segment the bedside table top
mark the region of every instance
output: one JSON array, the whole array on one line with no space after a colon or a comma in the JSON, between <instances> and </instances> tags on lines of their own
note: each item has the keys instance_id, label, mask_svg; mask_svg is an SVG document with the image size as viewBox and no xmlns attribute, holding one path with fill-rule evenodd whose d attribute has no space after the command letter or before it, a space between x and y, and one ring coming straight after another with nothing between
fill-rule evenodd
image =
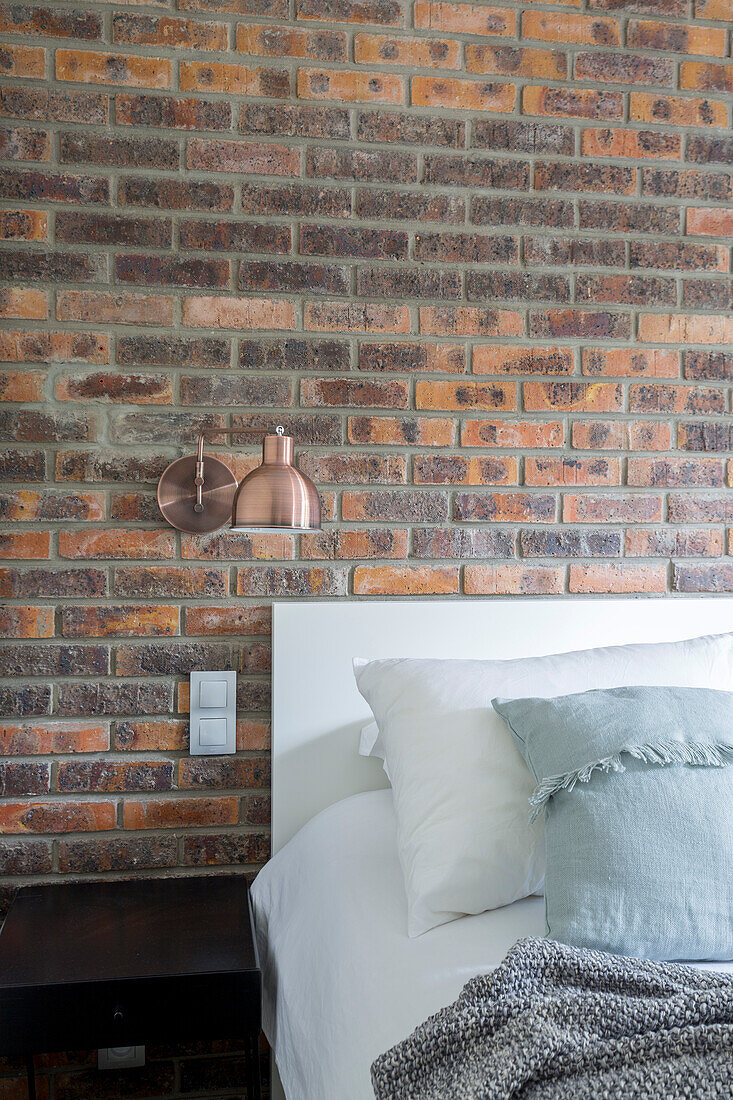
<instances>
[{"instance_id":1,"label":"bedside table top","mask_svg":"<svg viewBox=\"0 0 733 1100\"><path fill-rule=\"evenodd\" d=\"M0 933L0 989L122 979L179 977L185 975L236 974L259 969L246 880L243 876L216 876L52 884L23 889L13 903Z\"/></svg>"}]
</instances>

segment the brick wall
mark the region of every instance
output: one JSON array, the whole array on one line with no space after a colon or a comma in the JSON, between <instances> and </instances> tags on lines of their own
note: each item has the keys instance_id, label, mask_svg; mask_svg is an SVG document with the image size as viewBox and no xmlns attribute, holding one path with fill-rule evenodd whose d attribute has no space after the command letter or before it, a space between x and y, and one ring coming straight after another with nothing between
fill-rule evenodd
<instances>
[{"instance_id":1,"label":"brick wall","mask_svg":"<svg viewBox=\"0 0 733 1100\"><path fill-rule=\"evenodd\" d=\"M178 0L178 4L74 1L65 6L0 4L1 276L2 439L0 669L0 876L4 894L41 876L252 869L267 856L269 602L275 596L733 592L730 392L733 379L731 248L731 4L729 0L586 0L563 4L456 4L411 0ZM326 521L321 534L180 536L160 520L153 491L162 468L188 450L199 426L272 426L279 421L297 436L301 466L322 488ZM223 667L240 669L237 757L193 760L185 755L188 670ZM257 462L257 446L234 447L222 437L214 448L240 476Z\"/></svg>"}]
</instances>

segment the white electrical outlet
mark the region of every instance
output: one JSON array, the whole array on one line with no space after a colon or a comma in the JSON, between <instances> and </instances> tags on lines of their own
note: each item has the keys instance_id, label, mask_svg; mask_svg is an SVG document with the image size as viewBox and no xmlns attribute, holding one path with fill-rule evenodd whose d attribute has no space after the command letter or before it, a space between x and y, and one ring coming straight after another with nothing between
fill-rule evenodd
<instances>
[{"instance_id":1,"label":"white electrical outlet","mask_svg":"<svg viewBox=\"0 0 733 1100\"><path fill-rule=\"evenodd\" d=\"M145 1065L145 1046L124 1046L122 1047L98 1049L98 1070L140 1067Z\"/></svg>"}]
</instances>

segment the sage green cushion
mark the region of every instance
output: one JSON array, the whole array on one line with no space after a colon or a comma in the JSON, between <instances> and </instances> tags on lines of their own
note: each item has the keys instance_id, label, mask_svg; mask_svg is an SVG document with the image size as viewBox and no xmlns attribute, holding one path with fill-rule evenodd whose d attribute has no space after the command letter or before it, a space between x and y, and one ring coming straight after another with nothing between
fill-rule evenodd
<instances>
[{"instance_id":1,"label":"sage green cushion","mask_svg":"<svg viewBox=\"0 0 733 1100\"><path fill-rule=\"evenodd\" d=\"M695 688L626 687L544 699L493 700L492 706L503 717L537 784L532 800L535 812L545 812L546 860L546 919L548 936L564 943L622 954L674 960L728 960L733 958L733 767L726 766L733 762L733 693Z\"/></svg>"}]
</instances>

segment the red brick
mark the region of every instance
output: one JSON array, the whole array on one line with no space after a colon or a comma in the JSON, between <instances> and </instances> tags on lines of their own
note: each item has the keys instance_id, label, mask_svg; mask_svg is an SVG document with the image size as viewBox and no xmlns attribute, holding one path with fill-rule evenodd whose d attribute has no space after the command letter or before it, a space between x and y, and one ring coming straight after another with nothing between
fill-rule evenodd
<instances>
[{"instance_id":1,"label":"red brick","mask_svg":"<svg viewBox=\"0 0 733 1100\"><path fill-rule=\"evenodd\" d=\"M621 485L621 468L619 459L607 458L542 457L526 456L525 461L524 483L528 486L595 485Z\"/></svg>"},{"instance_id":2,"label":"red brick","mask_svg":"<svg viewBox=\"0 0 733 1100\"><path fill-rule=\"evenodd\" d=\"M0 725L0 745L4 755L51 755L81 752L102 752L109 749L110 741L109 727L107 723L92 724L82 722L52 721L42 723L15 725Z\"/></svg>"},{"instance_id":3,"label":"red brick","mask_svg":"<svg viewBox=\"0 0 733 1100\"><path fill-rule=\"evenodd\" d=\"M9 532L0 534L0 558L9 559L31 559L48 558L50 554L50 534L46 532Z\"/></svg>"},{"instance_id":4,"label":"red brick","mask_svg":"<svg viewBox=\"0 0 733 1100\"><path fill-rule=\"evenodd\" d=\"M55 395L58 401L79 401L98 400L131 404L171 404L173 400L172 380L166 375L154 374L120 374L109 372L89 374L62 375L57 378Z\"/></svg>"},{"instance_id":5,"label":"red brick","mask_svg":"<svg viewBox=\"0 0 733 1100\"><path fill-rule=\"evenodd\" d=\"M213 92L225 93L232 95L288 97L290 84L289 75L286 70L267 68L251 68L245 65L203 61L182 61L180 67L180 91Z\"/></svg>"},{"instance_id":6,"label":"red brick","mask_svg":"<svg viewBox=\"0 0 733 1100\"><path fill-rule=\"evenodd\" d=\"M106 323L171 325L173 320L173 300L168 297L150 295L146 296L125 293L117 294L103 292L63 290L58 292L57 297L56 315L58 320L94 323Z\"/></svg>"},{"instance_id":7,"label":"red brick","mask_svg":"<svg viewBox=\"0 0 733 1100\"><path fill-rule=\"evenodd\" d=\"M0 401L7 402L38 402L43 400L43 394L44 386L47 376L44 372L32 371L1 371L0 376Z\"/></svg>"},{"instance_id":8,"label":"red brick","mask_svg":"<svg viewBox=\"0 0 733 1100\"><path fill-rule=\"evenodd\" d=\"M524 87L522 98L522 114L610 121L620 121L623 116L623 95L617 92L599 91L589 89L544 87L536 85Z\"/></svg>"},{"instance_id":9,"label":"red brick","mask_svg":"<svg viewBox=\"0 0 733 1100\"><path fill-rule=\"evenodd\" d=\"M464 567L464 592L469 595L537 595L562 593L564 585L564 568L560 566L538 566L514 564L504 565L468 565Z\"/></svg>"},{"instance_id":10,"label":"red brick","mask_svg":"<svg viewBox=\"0 0 733 1100\"><path fill-rule=\"evenodd\" d=\"M415 417L353 416L348 418L348 437L350 442L367 444L392 445L452 446L455 441L455 422L451 419L439 417Z\"/></svg>"},{"instance_id":11,"label":"red brick","mask_svg":"<svg viewBox=\"0 0 733 1100\"><path fill-rule=\"evenodd\" d=\"M10 493L5 493L0 496L0 509L5 520L27 522L33 521L78 520L100 521L105 519L105 494L100 492L69 493L39 492L23 490Z\"/></svg>"},{"instance_id":12,"label":"red brick","mask_svg":"<svg viewBox=\"0 0 733 1100\"><path fill-rule=\"evenodd\" d=\"M472 73L517 76L525 76L535 79L550 79L561 80L567 77L567 58L564 53L557 51L478 44L467 44L466 49L466 70Z\"/></svg>"},{"instance_id":13,"label":"red brick","mask_svg":"<svg viewBox=\"0 0 733 1100\"><path fill-rule=\"evenodd\" d=\"M185 721L178 719L159 719L157 720L127 720L117 723L114 736L114 749L124 751L179 751L188 748L188 727Z\"/></svg>"},{"instance_id":14,"label":"red brick","mask_svg":"<svg viewBox=\"0 0 733 1100\"><path fill-rule=\"evenodd\" d=\"M269 606L236 606L232 607L200 606L186 608L186 634L191 635L207 635L220 636L243 635L268 635L271 629L271 614Z\"/></svg>"},{"instance_id":15,"label":"red brick","mask_svg":"<svg viewBox=\"0 0 733 1100\"><path fill-rule=\"evenodd\" d=\"M524 394L524 407L529 411L555 410L560 411L582 411L586 412L603 411L607 412L623 408L623 391L620 384L608 383L562 382L524 382L523 386Z\"/></svg>"},{"instance_id":16,"label":"red brick","mask_svg":"<svg viewBox=\"0 0 733 1100\"><path fill-rule=\"evenodd\" d=\"M140 829L179 828L225 824L236 824L238 820L238 808L237 799L232 797L210 798L175 798L144 801L128 800L124 803L123 814L124 827L128 829Z\"/></svg>"},{"instance_id":17,"label":"red brick","mask_svg":"<svg viewBox=\"0 0 733 1100\"><path fill-rule=\"evenodd\" d=\"M458 593L459 589L459 567L397 566L359 566L354 571L354 592L358 595L434 595Z\"/></svg>"},{"instance_id":18,"label":"red brick","mask_svg":"<svg viewBox=\"0 0 733 1100\"><path fill-rule=\"evenodd\" d=\"M175 542L172 532L142 531L135 531L128 529L109 529L103 532L76 531L59 533L59 556L66 558L132 559L169 558L175 556Z\"/></svg>"},{"instance_id":19,"label":"red brick","mask_svg":"<svg viewBox=\"0 0 733 1100\"><path fill-rule=\"evenodd\" d=\"M370 65L393 64L404 65L416 68L430 68L453 69L460 68L460 43L456 40L364 34L356 34L354 41L354 59L357 63Z\"/></svg>"},{"instance_id":20,"label":"red brick","mask_svg":"<svg viewBox=\"0 0 733 1100\"><path fill-rule=\"evenodd\" d=\"M420 333L435 335L481 335L502 336L523 335L523 321L520 313L504 310L498 310L475 306L437 306L437 307L420 307Z\"/></svg>"},{"instance_id":21,"label":"red brick","mask_svg":"<svg viewBox=\"0 0 733 1100\"><path fill-rule=\"evenodd\" d=\"M7 319L36 319L45 320L48 313L47 296L44 291L28 289L5 288L0 291L0 318Z\"/></svg>"},{"instance_id":22,"label":"red brick","mask_svg":"<svg viewBox=\"0 0 733 1100\"><path fill-rule=\"evenodd\" d=\"M651 131L624 129L593 129L583 129L581 139L581 151L584 156L629 158L634 160L655 158L666 159L679 159L681 155L682 140L680 135Z\"/></svg>"},{"instance_id":23,"label":"red brick","mask_svg":"<svg viewBox=\"0 0 733 1100\"><path fill-rule=\"evenodd\" d=\"M375 529L362 529L326 530L303 535L301 541L301 556L307 560L344 560L378 558L383 559L405 559L408 551L408 532L404 529L396 529L374 528Z\"/></svg>"},{"instance_id":24,"label":"red brick","mask_svg":"<svg viewBox=\"0 0 733 1100\"><path fill-rule=\"evenodd\" d=\"M62 634L67 637L138 636L168 636L178 633L179 611L176 607L165 605L135 605L99 606L81 605L74 607L65 607L62 612Z\"/></svg>"},{"instance_id":25,"label":"red brick","mask_svg":"<svg viewBox=\"0 0 733 1100\"><path fill-rule=\"evenodd\" d=\"M404 78L385 73L371 72L340 71L325 69L302 69L298 70L297 85L297 96L302 99L327 99L342 102L367 102L396 104L405 102Z\"/></svg>"},{"instance_id":26,"label":"red brick","mask_svg":"<svg viewBox=\"0 0 733 1100\"><path fill-rule=\"evenodd\" d=\"M324 379L309 378L301 381L301 404L306 407L354 407L363 406L379 408L407 408L409 400L409 387L407 382L394 380L380 381L361 379L334 378Z\"/></svg>"},{"instance_id":27,"label":"red brick","mask_svg":"<svg viewBox=\"0 0 733 1100\"><path fill-rule=\"evenodd\" d=\"M239 23L236 32L236 49L242 53L255 56L306 58L333 61L346 61L346 36L343 32L327 30L303 31L284 26L245 24Z\"/></svg>"},{"instance_id":28,"label":"red brick","mask_svg":"<svg viewBox=\"0 0 733 1100\"><path fill-rule=\"evenodd\" d=\"M412 76L412 105L480 111L509 112L514 109L516 100L516 91L513 85L504 83L490 83L452 78L424 76Z\"/></svg>"},{"instance_id":29,"label":"red brick","mask_svg":"<svg viewBox=\"0 0 733 1100\"><path fill-rule=\"evenodd\" d=\"M733 342L733 318L711 314L705 315L641 314L639 320L639 339L643 341L655 342L724 344Z\"/></svg>"},{"instance_id":30,"label":"red brick","mask_svg":"<svg viewBox=\"0 0 733 1100\"><path fill-rule=\"evenodd\" d=\"M416 455L413 460L413 479L415 484L507 485L516 485L518 478L518 466L516 458L505 456L487 456L437 455Z\"/></svg>"},{"instance_id":31,"label":"red brick","mask_svg":"<svg viewBox=\"0 0 733 1100\"><path fill-rule=\"evenodd\" d=\"M0 608L0 637L7 638L49 638L54 636L54 611L53 607L25 606L14 605Z\"/></svg>"},{"instance_id":32,"label":"red brick","mask_svg":"<svg viewBox=\"0 0 733 1100\"><path fill-rule=\"evenodd\" d=\"M586 450L608 449L617 450L642 450L663 451L671 448L671 428L668 423L651 421L633 421L613 420L591 421L584 420L572 422L572 444L574 448Z\"/></svg>"},{"instance_id":33,"label":"red brick","mask_svg":"<svg viewBox=\"0 0 733 1100\"><path fill-rule=\"evenodd\" d=\"M162 46L167 48L223 51L228 49L228 37L226 24L222 23L198 21L163 16L139 15L125 12L114 14L112 24L112 40L115 44L153 46Z\"/></svg>"},{"instance_id":34,"label":"red brick","mask_svg":"<svg viewBox=\"0 0 733 1100\"><path fill-rule=\"evenodd\" d=\"M184 298L182 320L184 325L212 328L247 329L291 329L295 327L296 318L294 305L289 302L275 299L216 297L212 295Z\"/></svg>"},{"instance_id":35,"label":"red brick","mask_svg":"<svg viewBox=\"0 0 733 1100\"><path fill-rule=\"evenodd\" d=\"M465 372L465 347L455 344L419 343L382 343L362 342L359 346L359 369L366 371L379 371L461 373Z\"/></svg>"},{"instance_id":36,"label":"red brick","mask_svg":"<svg viewBox=\"0 0 733 1100\"><path fill-rule=\"evenodd\" d=\"M531 374L546 375L566 375L574 373L574 356L572 348L551 347L492 345L476 345L473 352L473 373L478 374L500 375L504 374L521 375Z\"/></svg>"},{"instance_id":37,"label":"red brick","mask_svg":"<svg viewBox=\"0 0 733 1100\"><path fill-rule=\"evenodd\" d=\"M111 802L80 802L66 800L51 802L7 802L0 807L0 834L85 832L109 830L115 827L115 805Z\"/></svg>"},{"instance_id":38,"label":"red brick","mask_svg":"<svg viewBox=\"0 0 733 1100\"><path fill-rule=\"evenodd\" d=\"M608 563L603 565L587 564L571 564L569 578L569 590L574 593L664 593L667 587L665 565L631 565Z\"/></svg>"},{"instance_id":39,"label":"red brick","mask_svg":"<svg viewBox=\"0 0 733 1100\"><path fill-rule=\"evenodd\" d=\"M12 240L41 241L47 239L47 214L41 211L17 209L0 211L0 240Z\"/></svg>"},{"instance_id":40,"label":"red brick","mask_svg":"<svg viewBox=\"0 0 733 1100\"><path fill-rule=\"evenodd\" d=\"M84 40L95 40L102 38L102 18L100 14L63 8L53 8L37 6L20 6L4 4L0 12L0 34L23 34L57 38L74 38Z\"/></svg>"},{"instance_id":41,"label":"red brick","mask_svg":"<svg viewBox=\"0 0 733 1100\"><path fill-rule=\"evenodd\" d=\"M29 46L13 45L5 43L0 54L0 67L3 76L33 79L44 79L46 66L46 52L41 46Z\"/></svg>"},{"instance_id":42,"label":"red brick","mask_svg":"<svg viewBox=\"0 0 733 1100\"><path fill-rule=\"evenodd\" d=\"M710 235L723 238L733 236L733 210L717 207L708 208L692 207L687 209L686 226L688 234L705 235Z\"/></svg>"},{"instance_id":43,"label":"red brick","mask_svg":"<svg viewBox=\"0 0 733 1100\"><path fill-rule=\"evenodd\" d=\"M629 411L645 413L651 412L700 414L713 413L723 413L725 409L725 396L721 389L701 387L635 383L629 386Z\"/></svg>"},{"instance_id":44,"label":"red brick","mask_svg":"<svg viewBox=\"0 0 733 1100\"><path fill-rule=\"evenodd\" d=\"M719 64L692 62L685 62L680 67L680 89L686 89L704 91L717 91L730 94L733 90L733 67L729 64ZM696 28L721 35L722 49L701 51L709 54L714 53L724 56L725 52L725 36L723 32L707 28Z\"/></svg>"}]
</instances>

